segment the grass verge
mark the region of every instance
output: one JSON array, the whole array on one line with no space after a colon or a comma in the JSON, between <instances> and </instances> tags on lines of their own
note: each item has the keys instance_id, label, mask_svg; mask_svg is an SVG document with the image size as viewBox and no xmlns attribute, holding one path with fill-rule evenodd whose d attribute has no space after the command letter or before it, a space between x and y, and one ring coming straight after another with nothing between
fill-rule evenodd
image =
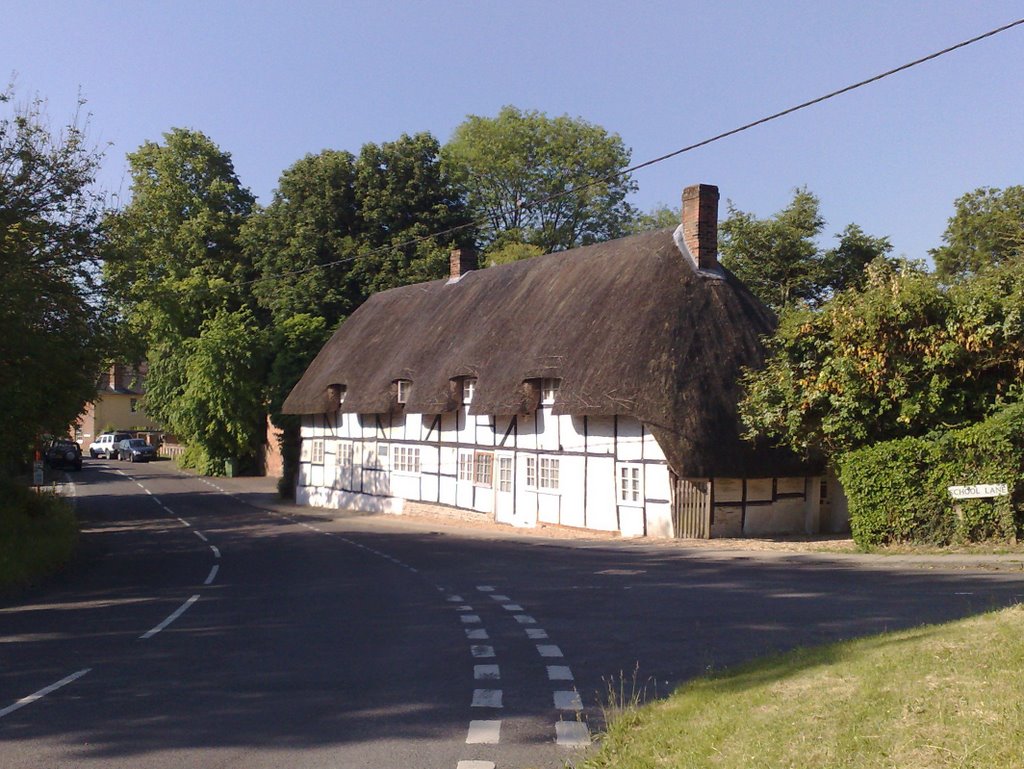
<instances>
[{"instance_id":1,"label":"grass verge","mask_svg":"<svg viewBox=\"0 0 1024 769\"><path fill-rule=\"evenodd\" d=\"M948 768L1007 769L1020 766L1024 748L1024 608L1020 605L964 620L792 652L705 677L684 685L664 701L624 710L612 722L597 751L578 765L582 768L648 769L763 768L811 769Z\"/></svg>"},{"instance_id":2,"label":"grass verge","mask_svg":"<svg viewBox=\"0 0 1024 769\"><path fill-rule=\"evenodd\" d=\"M24 586L54 572L71 557L78 539L78 525L69 501L55 493L46 491L38 493L15 481L8 479L0 479L0 590Z\"/></svg>"}]
</instances>

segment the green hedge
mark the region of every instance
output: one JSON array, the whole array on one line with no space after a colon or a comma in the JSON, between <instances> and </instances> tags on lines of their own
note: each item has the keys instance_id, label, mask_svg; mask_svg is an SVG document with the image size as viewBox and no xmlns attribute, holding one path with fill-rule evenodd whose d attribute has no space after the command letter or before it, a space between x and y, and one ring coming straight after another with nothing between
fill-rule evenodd
<instances>
[{"instance_id":1,"label":"green hedge","mask_svg":"<svg viewBox=\"0 0 1024 769\"><path fill-rule=\"evenodd\" d=\"M845 454L840 463L840 479L848 498L853 539L862 547L905 542L941 545L989 540L1015 542L1024 518L1024 402L1006 407L984 422L926 438L908 438L880 443ZM1002 482L1009 486L1010 496L956 502L949 496L947 486Z\"/></svg>"}]
</instances>

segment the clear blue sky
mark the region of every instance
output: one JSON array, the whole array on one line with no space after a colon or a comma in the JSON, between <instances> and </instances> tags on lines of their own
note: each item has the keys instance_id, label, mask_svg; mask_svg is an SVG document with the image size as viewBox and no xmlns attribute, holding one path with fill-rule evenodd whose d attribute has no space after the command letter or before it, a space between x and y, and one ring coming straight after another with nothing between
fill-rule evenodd
<instances>
[{"instance_id":1,"label":"clear blue sky","mask_svg":"<svg viewBox=\"0 0 1024 769\"><path fill-rule=\"evenodd\" d=\"M125 153L177 126L200 129L232 155L240 179L266 204L281 172L305 154L327 148L351 150L425 129L444 142L467 114L493 116L505 104L586 119L620 135L638 163L875 74L1024 16L1021 0L689 2L547 0L410 2L179 0L172 2L65 2L6 0L0 26L0 78L14 74L19 100L34 94L47 98L54 123L71 115L79 90L88 101L92 139L109 146L100 183L127 195ZM898 253L922 259L939 241L956 197L976 187L1024 184L1024 27L1020 27L832 101L639 172L633 204L645 210L663 202L677 206L682 187L695 181L715 184L740 209L766 217L787 204L795 187L805 185L820 197L831 234L853 221L873 235L890 235Z\"/></svg>"}]
</instances>

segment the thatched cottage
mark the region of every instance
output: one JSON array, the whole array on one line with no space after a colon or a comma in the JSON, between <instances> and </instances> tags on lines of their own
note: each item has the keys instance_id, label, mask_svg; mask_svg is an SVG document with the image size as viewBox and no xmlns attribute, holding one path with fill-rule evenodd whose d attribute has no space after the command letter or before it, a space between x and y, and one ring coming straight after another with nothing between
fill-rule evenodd
<instances>
[{"instance_id":1,"label":"thatched cottage","mask_svg":"<svg viewBox=\"0 0 1024 769\"><path fill-rule=\"evenodd\" d=\"M302 453L296 493L301 504L401 512L408 501L460 508L513 525L534 526L537 522L620 532L623 536L699 537L818 531L822 526L822 481L790 454L742 441L737 414L741 368L763 363L762 337L773 330L774 315L717 261L718 188L705 184L685 189L681 226L480 270L459 250L452 254L450 278L376 293L338 328L289 395L284 411L302 416Z\"/></svg>"}]
</instances>

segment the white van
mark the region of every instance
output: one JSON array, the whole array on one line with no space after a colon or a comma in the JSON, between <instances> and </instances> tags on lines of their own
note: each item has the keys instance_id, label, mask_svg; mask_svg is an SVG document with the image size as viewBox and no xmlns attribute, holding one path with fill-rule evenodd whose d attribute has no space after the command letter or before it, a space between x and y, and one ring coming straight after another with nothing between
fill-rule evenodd
<instances>
[{"instance_id":1,"label":"white van","mask_svg":"<svg viewBox=\"0 0 1024 769\"><path fill-rule=\"evenodd\" d=\"M101 434L90 444L89 453L92 458L103 457L107 459L114 459L118 458L117 445L121 440L127 439L132 437L128 432L111 432Z\"/></svg>"}]
</instances>

